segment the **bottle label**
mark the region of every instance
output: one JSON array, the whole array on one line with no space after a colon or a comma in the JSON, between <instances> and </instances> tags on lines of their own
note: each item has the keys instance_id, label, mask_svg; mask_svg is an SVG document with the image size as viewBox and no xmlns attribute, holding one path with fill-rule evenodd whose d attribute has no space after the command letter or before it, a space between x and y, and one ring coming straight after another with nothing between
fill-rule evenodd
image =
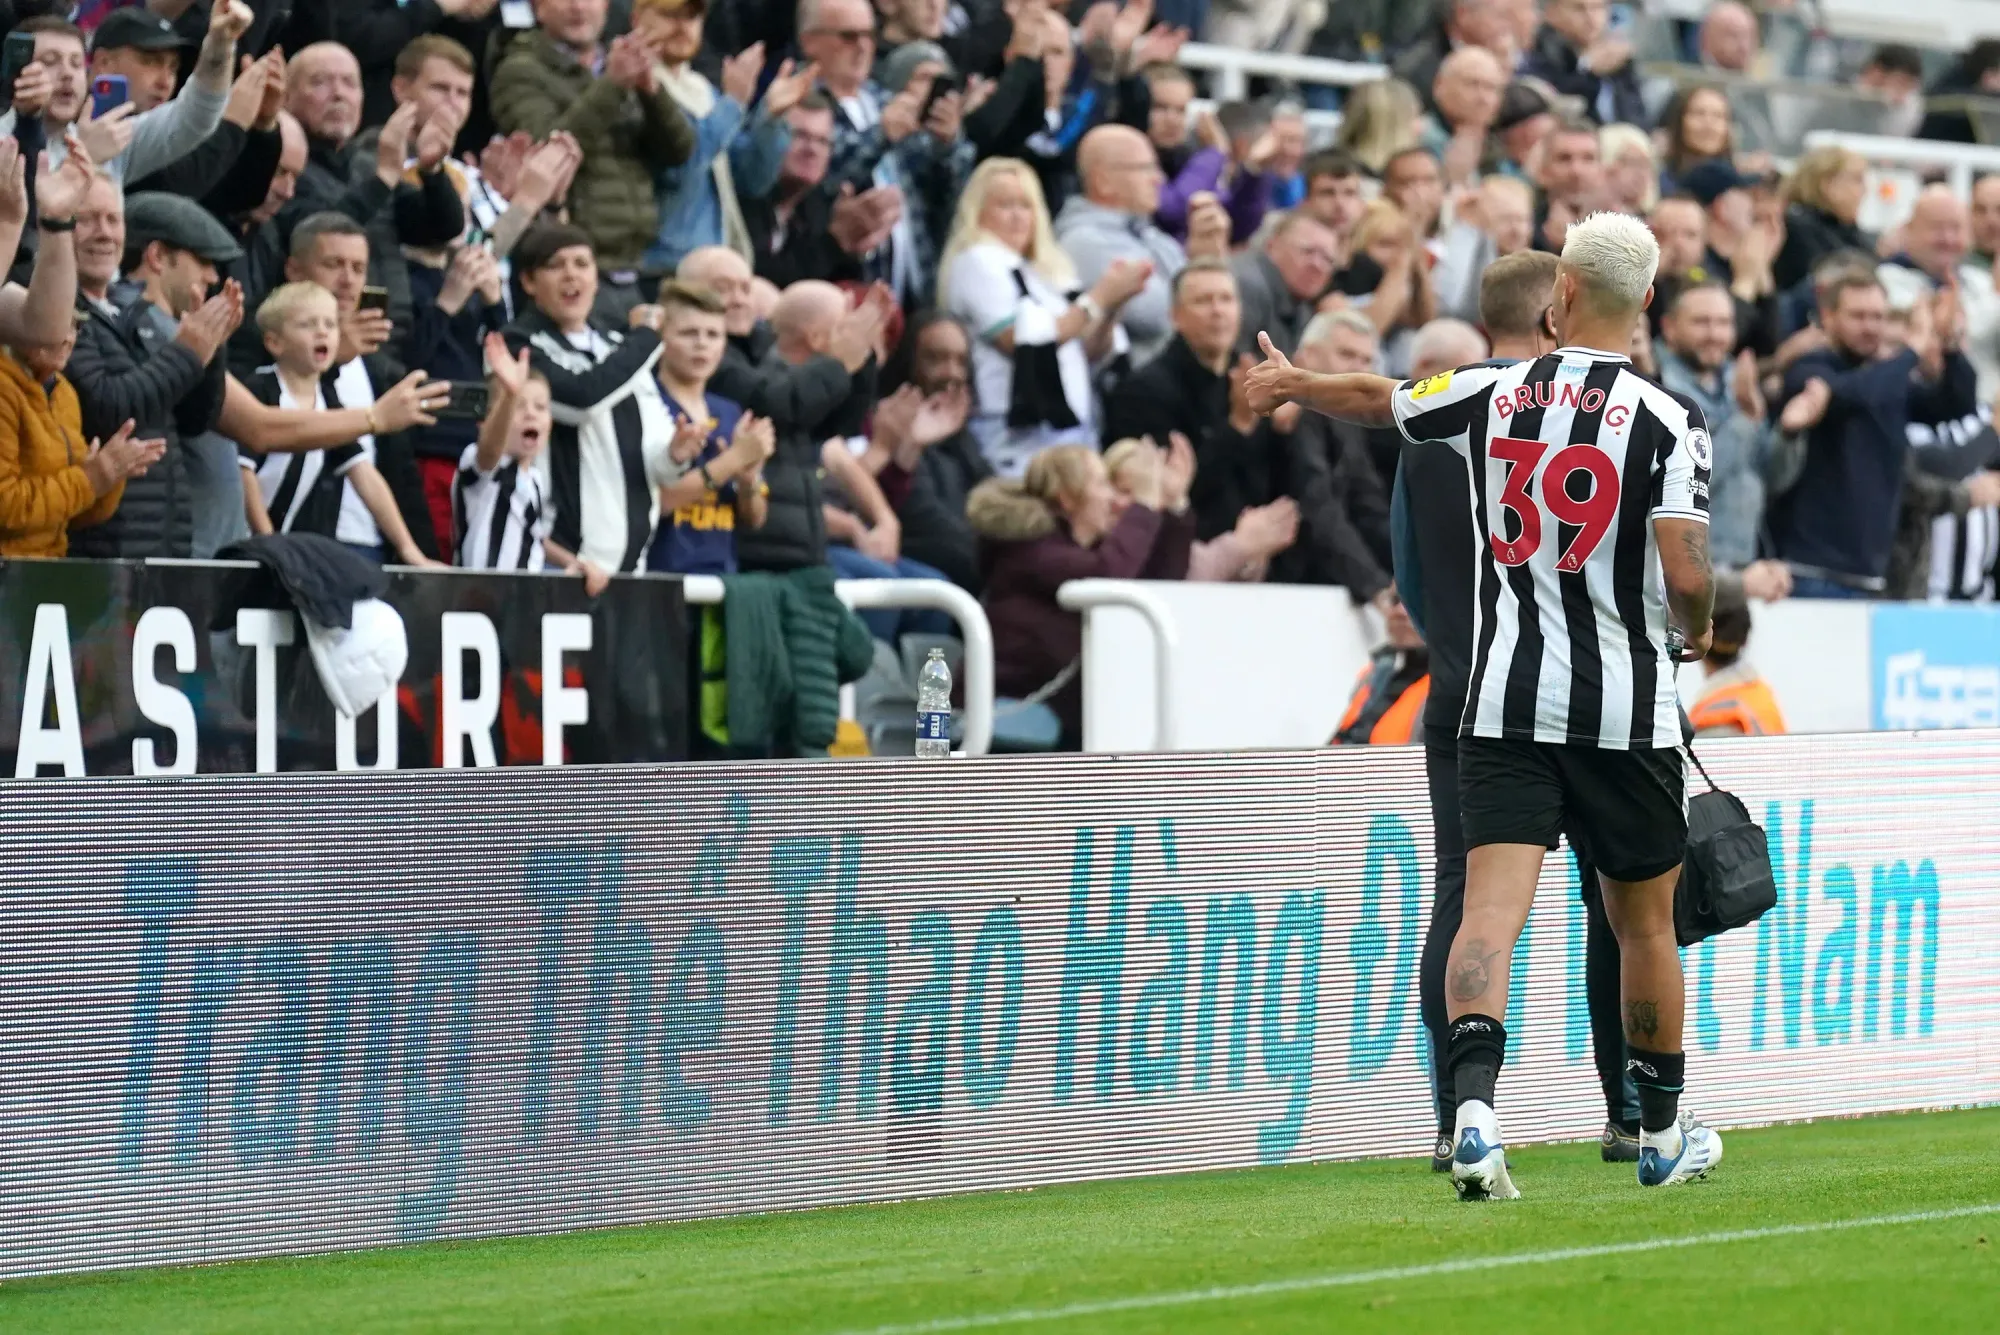
<instances>
[{"instance_id":1,"label":"bottle label","mask_svg":"<svg viewBox=\"0 0 2000 1335\"><path fill-rule=\"evenodd\" d=\"M950 730L951 710L938 711L920 711L917 715L917 736L919 740L949 740Z\"/></svg>"}]
</instances>

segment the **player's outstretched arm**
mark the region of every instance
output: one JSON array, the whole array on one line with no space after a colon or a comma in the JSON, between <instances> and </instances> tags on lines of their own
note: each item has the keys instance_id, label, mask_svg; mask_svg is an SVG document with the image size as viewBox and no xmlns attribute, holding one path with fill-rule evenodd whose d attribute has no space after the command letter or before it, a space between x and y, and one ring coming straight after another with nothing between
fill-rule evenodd
<instances>
[{"instance_id":1,"label":"player's outstretched arm","mask_svg":"<svg viewBox=\"0 0 2000 1335\"><path fill-rule=\"evenodd\" d=\"M1653 520L1671 623L1682 630L1687 646L1682 661L1693 661L1706 655L1712 637L1711 617L1714 595L1714 578L1709 555L1707 524L1699 521L1661 517Z\"/></svg>"},{"instance_id":2,"label":"player's outstretched arm","mask_svg":"<svg viewBox=\"0 0 2000 1335\"><path fill-rule=\"evenodd\" d=\"M1296 403L1333 417L1373 427L1387 427L1394 424L1391 399L1398 382L1386 377L1364 373L1346 374L1322 374L1295 368L1273 345L1267 333L1260 331L1258 340L1267 360L1247 372L1246 389L1251 409L1266 417L1285 403Z\"/></svg>"}]
</instances>

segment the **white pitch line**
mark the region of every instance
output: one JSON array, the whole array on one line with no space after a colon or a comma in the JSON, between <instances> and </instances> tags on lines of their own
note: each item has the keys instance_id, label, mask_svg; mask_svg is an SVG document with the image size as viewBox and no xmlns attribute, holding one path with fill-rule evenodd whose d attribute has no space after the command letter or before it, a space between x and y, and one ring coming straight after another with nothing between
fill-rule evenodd
<instances>
[{"instance_id":1,"label":"white pitch line","mask_svg":"<svg viewBox=\"0 0 2000 1335\"><path fill-rule=\"evenodd\" d=\"M1523 1253L1475 1257L1424 1264L1074 1303L1057 1307L1035 1308L880 1326L849 1335L925 1335L1252 1298L1281 1294L1424 1278L1436 1276L1776 1238L1943 1221L2000 1214L2000 1203L1936 1210L1774 1226Z\"/></svg>"}]
</instances>

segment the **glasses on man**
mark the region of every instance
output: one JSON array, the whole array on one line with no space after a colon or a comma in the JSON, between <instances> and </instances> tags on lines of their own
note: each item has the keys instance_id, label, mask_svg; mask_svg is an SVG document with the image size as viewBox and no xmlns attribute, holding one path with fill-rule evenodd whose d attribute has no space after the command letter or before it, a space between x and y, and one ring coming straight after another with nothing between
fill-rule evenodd
<instances>
[{"instance_id":1,"label":"glasses on man","mask_svg":"<svg viewBox=\"0 0 2000 1335\"><path fill-rule=\"evenodd\" d=\"M857 45L865 41L873 42L875 36L874 30L870 28L836 29L828 28L818 28L810 31L835 38L846 45Z\"/></svg>"}]
</instances>

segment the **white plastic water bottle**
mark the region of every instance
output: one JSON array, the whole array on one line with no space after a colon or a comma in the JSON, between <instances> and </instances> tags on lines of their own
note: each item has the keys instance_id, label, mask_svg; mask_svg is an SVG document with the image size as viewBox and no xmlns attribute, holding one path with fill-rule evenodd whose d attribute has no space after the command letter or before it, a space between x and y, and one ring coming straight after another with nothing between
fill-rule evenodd
<instances>
[{"instance_id":1,"label":"white plastic water bottle","mask_svg":"<svg viewBox=\"0 0 2000 1335\"><path fill-rule=\"evenodd\" d=\"M932 648L919 676L915 753L918 758L948 758L951 752L950 729L952 714L951 699L952 677L942 649Z\"/></svg>"}]
</instances>

